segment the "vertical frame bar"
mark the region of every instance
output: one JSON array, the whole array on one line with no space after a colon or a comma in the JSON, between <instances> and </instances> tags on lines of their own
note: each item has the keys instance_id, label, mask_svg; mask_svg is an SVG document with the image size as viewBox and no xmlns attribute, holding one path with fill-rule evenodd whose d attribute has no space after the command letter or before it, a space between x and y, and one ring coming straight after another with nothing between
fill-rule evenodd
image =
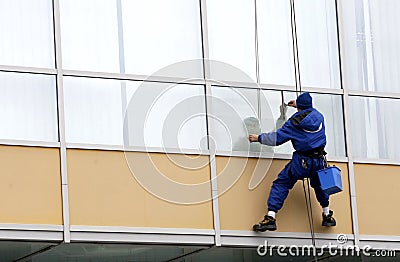
<instances>
[{"instance_id":1,"label":"vertical frame bar","mask_svg":"<svg viewBox=\"0 0 400 262\"><path fill-rule=\"evenodd\" d=\"M53 0L53 15L54 25L55 53L57 74L56 78L57 92L58 120L58 126L60 145L60 161L62 189L62 203L64 238L64 242L69 244L70 240L70 221L68 189L67 162L66 142L65 133L65 110L64 99L63 76L62 62L61 43L60 9L59 0Z\"/></svg>"},{"instance_id":2,"label":"vertical frame bar","mask_svg":"<svg viewBox=\"0 0 400 262\"><path fill-rule=\"evenodd\" d=\"M335 0L337 25L337 34L339 54L339 63L340 83L344 92L343 95L343 109L345 140L347 152L348 160L349 187L350 189L350 199L352 219L352 225L354 237L354 242L356 246L359 246L359 235L358 218L356 192L355 181L354 164L352 152L351 122L350 117L349 87L344 84L343 73L343 64L342 62L344 58L342 50L341 31L341 26L344 26L343 22L340 18L341 9L340 8L339 1Z\"/></svg>"},{"instance_id":3,"label":"vertical frame bar","mask_svg":"<svg viewBox=\"0 0 400 262\"><path fill-rule=\"evenodd\" d=\"M257 84L260 84L260 79L259 60L259 50L258 31L258 26L257 7L257 0L254 0L254 13L255 31L255 50L256 68L256 78Z\"/></svg>"},{"instance_id":4,"label":"vertical frame bar","mask_svg":"<svg viewBox=\"0 0 400 262\"><path fill-rule=\"evenodd\" d=\"M210 154L209 158L210 172L210 176L212 200L213 214L213 219L215 234L215 246L221 246L221 232L219 210L218 188L217 179L216 156L216 150L215 145L212 141L212 129L210 114L212 111L212 86L210 81L211 77L209 54L208 30L207 15L207 11L206 0L199 0L200 5L201 19L202 44L203 50L203 57L204 77L206 85L205 88L206 117L207 125L207 141Z\"/></svg>"},{"instance_id":5,"label":"vertical frame bar","mask_svg":"<svg viewBox=\"0 0 400 262\"><path fill-rule=\"evenodd\" d=\"M126 72L125 67L124 34L122 10L122 4L121 0L116 0L118 27L119 60L120 74L125 74ZM127 121L125 121L125 115L128 105L129 107L129 103L127 100L126 80L120 81L121 89L121 107L123 123L123 145L129 146L129 132L128 130L129 126Z\"/></svg>"}]
</instances>

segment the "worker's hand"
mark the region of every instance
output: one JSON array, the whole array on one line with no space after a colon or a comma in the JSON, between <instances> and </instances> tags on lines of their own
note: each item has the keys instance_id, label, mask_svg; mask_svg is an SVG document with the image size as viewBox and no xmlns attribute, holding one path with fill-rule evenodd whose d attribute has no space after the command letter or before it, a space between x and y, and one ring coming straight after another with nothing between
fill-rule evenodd
<instances>
[{"instance_id":1,"label":"worker's hand","mask_svg":"<svg viewBox=\"0 0 400 262\"><path fill-rule=\"evenodd\" d=\"M250 143L254 142L258 142L258 135L254 134L250 134L249 137L249 139Z\"/></svg>"},{"instance_id":2,"label":"worker's hand","mask_svg":"<svg viewBox=\"0 0 400 262\"><path fill-rule=\"evenodd\" d=\"M290 106L296 108L297 107L296 102L295 100L292 100L288 102L288 106Z\"/></svg>"}]
</instances>

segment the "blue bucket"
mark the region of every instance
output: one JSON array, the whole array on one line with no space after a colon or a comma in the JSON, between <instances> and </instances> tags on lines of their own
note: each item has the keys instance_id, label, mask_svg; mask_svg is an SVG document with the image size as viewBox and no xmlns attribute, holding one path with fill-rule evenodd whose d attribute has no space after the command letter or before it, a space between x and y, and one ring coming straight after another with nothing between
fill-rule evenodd
<instances>
[{"instance_id":1,"label":"blue bucket","mask_svg":"<svg viewBox=\"0 0 400 262\"><path fill-rule=\"evenodd\" d=\"M331 166L324 169L320 170L317 172L318 174L322 190L326 193L330 195L343 191L342 190L341 170L337 167L335 166Z\"/></svg>"}]
</instances>

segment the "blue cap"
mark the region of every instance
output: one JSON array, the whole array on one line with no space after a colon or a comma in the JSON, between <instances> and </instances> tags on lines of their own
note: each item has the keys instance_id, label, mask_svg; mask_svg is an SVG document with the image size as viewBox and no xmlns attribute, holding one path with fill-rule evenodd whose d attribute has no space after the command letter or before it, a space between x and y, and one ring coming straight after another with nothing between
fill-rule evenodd
<instances>
[{"instance_id":1,"label":"blue cap","mask_svg":"<svg viewBox=\"0 0 400 262\"><path fill-rule=\"evenodd\" d=\"M312 98L308 92L306 92L298 96L298 98L296 100L296 104L297 108L301 109L305 109L312 108Z\"/></svg>"}]
</instances>

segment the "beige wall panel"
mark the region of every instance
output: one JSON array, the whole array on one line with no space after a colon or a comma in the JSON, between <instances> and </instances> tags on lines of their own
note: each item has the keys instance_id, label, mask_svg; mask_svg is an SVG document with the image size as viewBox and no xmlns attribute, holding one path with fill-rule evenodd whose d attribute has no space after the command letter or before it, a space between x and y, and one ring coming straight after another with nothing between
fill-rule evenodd
<instances>
[{"instance_id":1,"label":"beige wall panel","mask_svg":"<svg viewBox=\"0 0 400 262\"><path fill-rule=\"evenodd\" d=\"M226 230L252 230L252 225L259 222L266 213L266 206L267 200L272 183L276 179L277 175L288 162L284 160L273 160L269 170L266 170L271 160L260 159L259 165L256 169L258 159L253 158L249 159L232 157L217 157L217 172L219 177L223 174L229 174L234 177L238 176L238 172L244 173L235 184L224 194L219 199L221 225L221 229ZM335 163L342 170L343 192L331 196L331 208L338 223L337 227L331 228L325 228L321 226L321 219L322 210L315 197L313 189L311 189L311 195L313 207L314 228L316 232L336 234L337 233L352 233L352 227L350 203L348 180L347 164ZM299 180L290 192L283 207L277 215L277 221L278 231L285 232L310 232L302 184ZM257 177L261 176L267 172L267 174L263 181L254 190L249 190L249 181L254 172ZM219 187L223 187L227 180L225 177L224 181L218 180Z\"/></svg>"},{"instance_id":2,"label":"beige wall panel","mask_svg":"<svg viewBox=\"0 0 400 262\"><path fill-rule=\"evenodd\" d=\"M58 225L62 224L62 210L59 150L54 148L25 147L19 146L0 146L0 165L1 169L0 176L0 223L37 224L53 224Z\"/></svg>"},{"instance_id":3,"label":"beige wall panel","mask_svg":"<svg viewBox=\"0 0 400 262\"><path fill-rule=\"evenodd\" d=\"M398 210L400 195L399 184L400 186L400 166L399 166L364 164L355 164L355 176L359 231L360 234L375 235L400 235L399 216L400 212Z\"/></svg>"},{"instance_id":4,"label":"beige wall panel","mask_svg":"<svg viewBox=\"0 0 400 262\"><path fill-rule=\"evenodd\" d=\"M144 190L132 175L128 166L123 152L92 150L67 150L68 166L71 225L120 226L172 228L196 228L213 229L212 201L208 201L199 204L185 205L171 203L156 197ZM183 155L175 155L171 157L180 164L173 163L167 155L154 153L150 154L130 152L129 158L141 164L136 166L135 172L141 172L146 175L151 175L151 172L155 172L151 167L147 165L145 159L150 155L153 163L162 174L175 181L190 184L199 183L209 180L210 174L208 164L202 168L193 170L193 169L181 167L193 165L193 159L189 159ZM209 157L202 156L195 159L194 162L199 161L206 164ZM209 195L211 195L210 187L208 187Z\"/></svg>"}]
</instances>

